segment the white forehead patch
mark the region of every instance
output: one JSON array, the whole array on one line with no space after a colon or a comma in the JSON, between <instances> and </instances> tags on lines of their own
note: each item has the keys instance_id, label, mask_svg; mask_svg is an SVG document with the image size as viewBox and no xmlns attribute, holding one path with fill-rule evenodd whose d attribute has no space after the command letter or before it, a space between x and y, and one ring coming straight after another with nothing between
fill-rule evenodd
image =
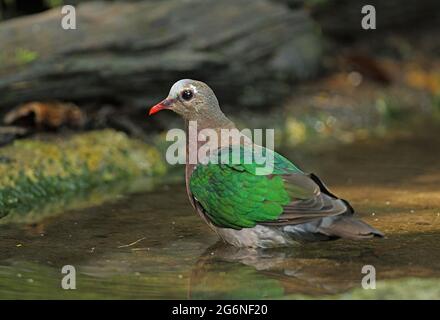
<instances>
[{"instance_id":1,"label":"white forehead patch","mask_svg":"<svg viewBox=\"0 0 440 320\"><path fill-rule=\"evenodd\" d=\"M197 92L197 88L192 84L189 86L194 93L195 95Z\"/></svg>"},{"instance_id":2,"label":"white forehead patch","mask_svg":"<svg viewBox=\"0 0 440 320\"><path fill-rule=\"evenodd\" d=\"M173 85L170 90L169 95L169 96L174 97L178 96L183 89L186 88L191 88L195 94L196 92L197 94L197 88L190 82L193 82L193 80L189 79L182 79L173 84Z\"/></svg>"}]
</instances>

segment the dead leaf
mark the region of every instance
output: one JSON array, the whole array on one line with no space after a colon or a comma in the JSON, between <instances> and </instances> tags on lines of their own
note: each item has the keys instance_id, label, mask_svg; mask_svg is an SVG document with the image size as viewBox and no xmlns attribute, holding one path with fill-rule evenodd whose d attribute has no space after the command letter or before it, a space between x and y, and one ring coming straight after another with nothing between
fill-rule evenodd
<instances>
[{"instance_id":1,"label":"dead leaf","mask_svg":"<svg viewBox=\"0 0 440 320\"><path fill-rule=\"evenodd\" d=\"M440 74L437 70L430 71L419 68L412 68L405 74L405 79L408 85L414 88L420 89L428 91L433 94L440 94Z\"/></svg>"},{"instance_id":2,"label":"dead leaf","mask_svg":"<svg viewBox=\"0 0 440 320\"><path fill-rule=\"evenodd\" d=\"M81 127L84 125L85 120L85 116L79 107L71 103L51 102L31 102L19 106L6 114L4 118L4 123L9 124L23 124L30 126L34 126L38 128L46 127L53 128L58 128L62 126Z\"/></svg>"},{"instance_id":3,"label":"dead leaf","mask_svg":"<svg viewBox=\"0 0 440 320\"><path fill-rule=\"evenodd\" d=\"M390 84L392 81L391 77L386 70L382 64L380 60L374 57L363 53L356 52L352 52L347 54L343 57L344 62L349 65L361 74L375 81L385 84Z\"/></svg>"}]
</instances>

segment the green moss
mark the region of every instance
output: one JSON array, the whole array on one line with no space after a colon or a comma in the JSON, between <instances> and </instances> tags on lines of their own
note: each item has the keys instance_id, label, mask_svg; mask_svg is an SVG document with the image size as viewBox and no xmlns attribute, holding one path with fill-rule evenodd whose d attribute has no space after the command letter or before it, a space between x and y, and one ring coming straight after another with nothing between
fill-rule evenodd
<instances>
[{"instance_id":1,"label":"green moss","mask_svg":"<svg viewBox=\"0 0 440 320\"><path fill-rule=\"evenodd\" d=\"M34 51L29 50L24 48L17 48L15 52L15 61L17 65L24 65L29 63L32 62L38 58L38 53Z\"/></svg>"},{"instance_id":2,"label":"green moss","mask_svg":"<svg viewBox=\"0 0 440 320\"><path fill-rule=\"evenodd\" d=\"M405 111L405 107L402 107L394 97L386 96L382 98L378 98L375 103L376 108L381 120L388 122L392 121L405 120Z\"/></svg>"},{"instance_id":3,"label":"green moss","mask_svg":"<svg viewBox=\"0 0 440 320\"><path fill-rule=\"evenodd\" d=\"M63 197L68 197L76 194L80 191L88 190L118 181L145 176L159 175L165 173L166 168L159 152L154 148L140 141L128 138L125 134L109 130L104 130L81 134L65 140L40 141L36 140L20 140L9 146L0 149L0 217L4 217L14 211L23 212L30 211L37 206Z\"/></svg>"},{"instance_id":4,"label":"green moss","mask_svg":"<svg viewBox=\"0 0 440 320\"><path fill-rule=\"evenodd\" d=\"M55 7L59 7L59 6L63 5L64 1L62 0L45 0L46 5L50 7L51 8Z\"/></svg>"}]
</instances>

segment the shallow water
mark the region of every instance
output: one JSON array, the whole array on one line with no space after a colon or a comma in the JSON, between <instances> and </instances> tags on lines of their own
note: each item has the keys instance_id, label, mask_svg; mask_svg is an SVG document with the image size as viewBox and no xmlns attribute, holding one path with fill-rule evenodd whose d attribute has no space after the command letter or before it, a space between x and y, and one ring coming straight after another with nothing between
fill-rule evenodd
<instances>
[{"instance_id":1,"label":"shallow water","mask_svg":"<svg viewBox=\"0 0 440 320\"><path fill-rule=\"evenodd\" d=\"M217 238L190 208L182 183L160 186L154 191L146 191L124 196L119 195L103 204L68 210L60 215L49 216L36 223L11 223L0 225L0 298L282 298L327 297L361 288L362 265L373 265L376 269L377 289L392 279L407 283L405 288L426 292L411 285L415 282L407 282L407 278L425 279L438 289L440 274L440 136L431 130L430 134L401 134L319 152L311 150L301 153L290 150L283 152L304 169L319 174L334 193L349 200L362 218L387 234L386 238L357 242L343 240L311 244L299 247L256 252L232 248L218 243ZM77 290L63 290L61 286L61 267L72 264L77 270ZM429 298L440 298L437 290ZM384 297L398 297L397 291Z\"/></svg>"}]
</instances>

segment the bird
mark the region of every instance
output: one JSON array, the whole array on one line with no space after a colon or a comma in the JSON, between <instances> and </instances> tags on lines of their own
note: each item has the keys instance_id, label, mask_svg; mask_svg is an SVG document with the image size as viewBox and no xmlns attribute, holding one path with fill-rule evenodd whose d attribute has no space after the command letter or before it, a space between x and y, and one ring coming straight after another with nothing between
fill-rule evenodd
<instances>
[{"instance_id":1,"label":"bird","mask_svg":"<svg viewBox=\"0 0 440 320\"><path fill-rule=\"evenodd\" d=\"M149 111L149 116L163 110L172 110L184 119L186 132L186 154L191 145L199 151L204 144L200 141L193 141L197 135L188 138L188 132L192 123L197 125L197 133L209 130L219 135L210 146L210 151L205 158L190 161L186 156L185 175L186 189L191 205L198 214L223 241L235 247L258 248L269 248L302 245L309 242L333 240L342 238L354 240L367 239L385 236L382 232L355 217L355 211L348 201L338 197L330 191L317 175L305 172L279 153L254 143L246 136L240 134L240 141L235 143L221 137L223 130L239 131L237 127L221 110L218 99L212 89L205 82L189 79L182 79L173 84L166 99L153 106ZM266 171L262 166L261 161L257 161L256 150L261 154L271 155L273 165ZM214 161L214 156L230 159L235 151L239 156L237 161Z\"/></svg>"}]
</instances>

